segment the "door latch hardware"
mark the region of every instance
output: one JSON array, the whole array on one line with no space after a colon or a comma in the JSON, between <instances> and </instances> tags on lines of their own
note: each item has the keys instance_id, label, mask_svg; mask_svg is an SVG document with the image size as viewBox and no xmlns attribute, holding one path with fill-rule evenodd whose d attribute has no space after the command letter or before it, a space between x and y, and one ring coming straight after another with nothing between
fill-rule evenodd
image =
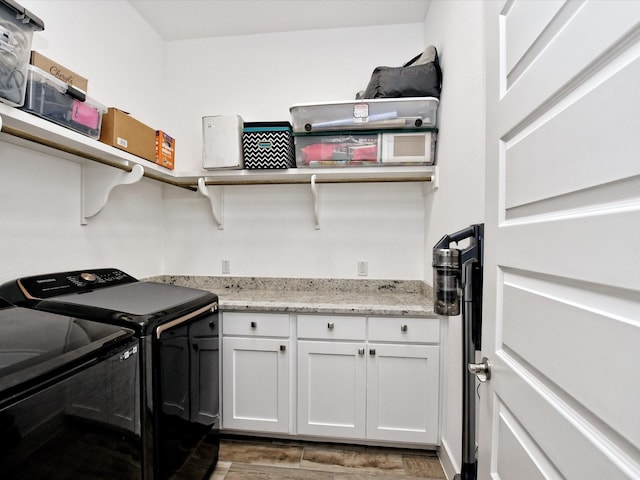
<instances>
[{"instance_id":1,"label":"door latch hardware","mask_svg":"<svg viewBox=\"0 0 640 480\"><path fill-rule=\"evenodd\" d=\"M488 358L483 356L481 363L468 363L468 369L471 373L475 374L479 381L483 383L490 379L491 375L491 366Z\"/></svg>"}]
</instances>

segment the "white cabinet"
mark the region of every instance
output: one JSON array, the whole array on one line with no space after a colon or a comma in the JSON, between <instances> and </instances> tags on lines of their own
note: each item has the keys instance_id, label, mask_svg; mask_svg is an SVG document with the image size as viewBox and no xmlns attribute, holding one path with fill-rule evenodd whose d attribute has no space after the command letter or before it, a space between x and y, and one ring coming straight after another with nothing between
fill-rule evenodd
<instances>
[{"instance_id":1,"label":"white cabinet","mask_svg":"<svg viewBox=\"0 0 640 480\"><path fill-rule=\"evenodd\" d=\"M439 320L419 318L327 316L319 315L299 315L298 323L298 434L397 442L439 444Z\"/></svg>"},{"instance_id":2,"label":"white cabinet","mask_svg":"<svg viewBox=\"0 0 640 480\"><path fill-rule=\"evenodd\" d=\"M304 434L340 438L363 438L365 433L366 377L366 360L364 355L365 341L358 343L348 342L344 343L321 341L298 341L298 434Z\"/></svg>"},{"instance_id":3,"label":"white cabinet","mask_svg":"<svg viewBox=\"0 0 640 480\"><path fill-rule=\"evenodd\" d=\"M299 315L297 319L298 357L298 417L297 433L302 434L341 438L363 438L365 433L366 405L366 359L365 355L366 317L354 316Z\"/></svg>"},{"instance_id":4,"label":"white cabinet","mask_svg":"<svg viewBox=\"0 0 640 480\"><path fill-rule=\"evenodd\" d=\"M439 348L440 326L439 319L392 317L369 317L368 322L367 371L367 438L374 440L389 441L400 441L416 443L438 443L439 395Z\"/></svg>"},{"instance_id":5,"label":"white cabinet","mask_svg":"<svg viewBox=\"0 0 640 480\"><path fill-rule=\"evenodd\" d=\"M430 345L380 344L371 342L368 346L367 367L367 419L366 438L373 440L438 444L439 379L439 347Z\"/></svg>"},{"instance_id":6,"label":"white cabinet","mask_svg":"<svg viewBox=\"0 0 640 480\"><path fill-rule=\"evenodd\" d=\"M223 315L223 347L222 418L223 428L230 429L262 432L289 433L290 401L290 359L289 314L246 313L226 312Z\"/></svg>"}]
</instances>

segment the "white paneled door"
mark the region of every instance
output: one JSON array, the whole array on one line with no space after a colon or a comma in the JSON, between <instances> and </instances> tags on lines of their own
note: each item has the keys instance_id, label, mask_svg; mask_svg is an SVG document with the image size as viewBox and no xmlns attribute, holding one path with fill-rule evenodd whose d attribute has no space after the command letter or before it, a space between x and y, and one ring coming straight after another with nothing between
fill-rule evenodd
<instances>
[{"instance_id":1,"label":"white paneled door","mask_svg":"<svg viewBox=\"0 0 640 480\"><path fill-rule=\"evenodd\" d=\"M523 479L552 478L609 480L640 477L640 1L509 1L486 1L487 79L487 186L485 236L485 297L482 353L492 362L491 379L479 388L479 479Z\"/></svg>"}]
</instances>

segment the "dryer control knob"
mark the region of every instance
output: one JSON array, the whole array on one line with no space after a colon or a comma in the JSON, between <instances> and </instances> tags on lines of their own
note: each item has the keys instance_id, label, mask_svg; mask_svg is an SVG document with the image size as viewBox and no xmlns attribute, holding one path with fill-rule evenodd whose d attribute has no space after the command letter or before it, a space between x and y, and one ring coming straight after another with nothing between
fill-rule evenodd
<instances>
[{"instance_id":1,"label":"dryer control knob","mask_svg":"<svg viewBox=\"0 0 640 480\"><path fill-rule=\"evenodd\" d=\"M81 273L80 276L81 279L89 283L92 283L96 281L96 277L94 274L90 273Z\"/></svg>"}]
</instances>

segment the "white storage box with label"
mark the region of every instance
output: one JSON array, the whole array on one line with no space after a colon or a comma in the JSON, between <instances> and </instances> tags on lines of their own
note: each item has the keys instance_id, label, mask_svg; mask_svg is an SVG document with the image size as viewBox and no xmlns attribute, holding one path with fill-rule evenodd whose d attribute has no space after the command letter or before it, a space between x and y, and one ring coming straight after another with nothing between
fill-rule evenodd
<instances>
[{"instance_id":1,"label":"white storage box with label","mask_svg":"<svg viewBox=\"0 0 640 480\"><path fill-rule=\"evenodd\" d=\"M44 29L44 22L12 0L0 0L0 101L18 107L23 105L27 86L27 69L30 57L33 32Z\"/></svg>"},{"instance_id":2,"label":"white storage box with label","mask_svg":"<svg viewBox=\"0 0 640 480\"><path fill-rule=\"evenodd\" d=\"M380 145L381 151L381 163L391 165L415 164L426 165L433 165L435 162L435 147L437 134L434 128L434 131L419 131L404 133L405 132L382 133Z\"/></svg>"},{"instance_id":3,"label":"white storage box with label","mask_svg":"<svg viewBox=\"0 0 640 480\"><path fill-rule=\"evenodd\" d=\"M97 140L100 136L102 120L102 116L107 112L107 108L91 99L73 87L35 66L28 65L27 90L22 109Z\"/></svg>"},{"instance_id":4,"label":"white storage box with label","mask_svg":"<svg viewBox=\"0 0 640 480\"><path fill-rule=\"evenodd\" d=\"M236 115L219 115L215 116L206 116L202 117L203 134L203 169L243 169L243 163L242 136L244 122L240 116Z\"/></svg>"},{"instance_id":5,"label":"white storage box with label","mask_svg":"<svg viewBox=\"0 0 640 480\"><path fill-rule=\"evenodd\" d=\"M437 111L439 100L433 97L418 97L416 98L391 98L336 102L332 102L321 104L301 104L292 106L290 110L294 132L309 132L332 131L361 129L366 130L393 129L409 129L435 127Z\"/></svg>"}]
</instances>

